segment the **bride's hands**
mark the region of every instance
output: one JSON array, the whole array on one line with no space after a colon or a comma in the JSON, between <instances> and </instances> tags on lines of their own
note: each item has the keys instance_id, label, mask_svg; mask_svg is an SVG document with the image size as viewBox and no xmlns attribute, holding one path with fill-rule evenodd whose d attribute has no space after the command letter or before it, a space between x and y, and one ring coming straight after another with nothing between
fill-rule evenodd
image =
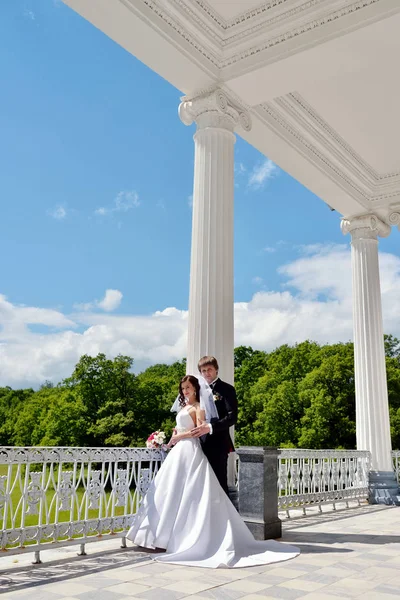
<instances>
[{"instance_id":1,"label":"bride's hands","mask_svg":"<svg viewBox=\"0 0 400 600\"><path fill-rule=\"evenodd\" d=\"M170 448L176 444L179 441L180 437L176 430L176 428L174 428L173 431L171 438L168 443L166 447Z\"/></svg>"}]
</instances>

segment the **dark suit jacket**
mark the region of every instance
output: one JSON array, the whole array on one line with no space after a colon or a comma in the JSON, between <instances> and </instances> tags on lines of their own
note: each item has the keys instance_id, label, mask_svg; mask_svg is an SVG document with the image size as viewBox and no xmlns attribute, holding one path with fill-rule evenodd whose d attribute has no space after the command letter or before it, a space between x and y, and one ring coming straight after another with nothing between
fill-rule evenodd
<instances>
[{"instance_id":1,"label":"dark suit jacket","mask_svg":"<svg viewBox=\"0 0 400 600\"><path fill-rule=\"evenodd\" d=\"M202 441L203 449L206 455L217 453L228 453L234 450L233 444L229 432L229 428L236 424L238 408L235 388L231 385L219 379L217 379L214 385L213 394L218 397L215 403L219 417L218 419L212 419L211 422L213 433L206 436Z\"/></svg>"}]
</instances>

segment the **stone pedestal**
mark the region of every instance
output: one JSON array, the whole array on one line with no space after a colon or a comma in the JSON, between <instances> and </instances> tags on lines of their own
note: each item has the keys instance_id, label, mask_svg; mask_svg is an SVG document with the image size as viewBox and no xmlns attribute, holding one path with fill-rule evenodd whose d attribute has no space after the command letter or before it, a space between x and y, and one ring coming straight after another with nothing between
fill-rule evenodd
<instances>
[{"instance_id":1,"label":"stone pedestal","mask_svg":"<svg viewBox=\"0 0 400 600\"><path fill-rule=\"evenodd\" d=\"M369 474L369 503L371 504L400 505L400 491L395 472L393 471L371 471Z\"/></svg>"},{"instance_id":2,"label":"stone pedestal","mask_svg":"<svg viewBox=\"0 0 400 600\"><path fill-rule=\"evenodd\" d=\"M278 478L278 458L280 451L274 447L241 447L236 450L239 458L239 476L238 480L239 496L239 512L256 540L260 540L281 538L282 533L281 521L278 516L278 492L277 488Z\"/></svg>"}]
</instances>

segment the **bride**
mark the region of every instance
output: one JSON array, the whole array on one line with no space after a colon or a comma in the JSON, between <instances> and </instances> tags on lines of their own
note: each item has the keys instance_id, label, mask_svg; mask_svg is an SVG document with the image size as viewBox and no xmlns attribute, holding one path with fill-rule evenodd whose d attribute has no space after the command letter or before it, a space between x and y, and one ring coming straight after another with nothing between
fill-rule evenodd
<instances>
[{"instance_id":1,"label":"bride","mask_svg":"<svg viewBox=\"0 0 400 600\"><path fill-rule=\"evenodd\" d=\"M221 567L236 568L266 564L291 559L299 554L298 548L272 540L256 541L223 490L202 450L199 439L192 436L191 430L205 421L211 420L216 412L211 391L205 381L200 382L195 376L187 375L180 381L178 397L171 410L177 412L176 427L168 446L172 448L153 481L126 537L139 546L152 549L164 549L165 553L154 555L156 561L193 566L215 568Z\"/></svg>"}]
</instances>

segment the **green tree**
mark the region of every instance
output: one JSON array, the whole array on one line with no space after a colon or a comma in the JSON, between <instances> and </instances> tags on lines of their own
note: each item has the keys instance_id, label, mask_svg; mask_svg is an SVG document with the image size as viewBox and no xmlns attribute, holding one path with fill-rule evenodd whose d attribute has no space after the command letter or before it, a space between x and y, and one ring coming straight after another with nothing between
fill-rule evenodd
<instances>
[{"instance_id":1,"label":"green tree","mask_svg":"<svg viewBox=\"0 0 400 600\"><path fill-rule=\"evenodd\" d=\"M13 444L19 446L32 446L41 445L42 440L45 435L47 420L47 416L52 400L53 390L43 389L35 393L32 393L20 407L13 428Z\"/></svg>"},{"instance_id":2,"label":"green tree","mask_svg":"<svg viewBox=\"0 0 400 600\"><path fill-rule=\"evenodd\" d=\"M57 386L46 381L36 393L33 389L13 390L9 387L0 388L0 445L81 445L92 446L115 445L143 445L149 434L156 429L163 429L169 435L176 418L169 410L178 392L179 379L185 374L186 364L184 360L171 365L157 364L136 375L132 371L133 359L122 355L110 360L102 353L95 357L82 356L70 377ZM292 346L285 344L269 353L242 346L235 349L235 385L238 397L239 410L236 438L237 445L271 445L316 448L355 448L355 397L353 343L342 343L321 345L307 340ZM394 448L400 448L400 341L392 335L385 335L385 347L392 443Z\"/></svg>"},{"instance_id":3,"label":"green tree","mask_svg":"<svg viewBox=\"0 0 400 600\"><path fill-rule=\"evenodd\" d=\"M350 345L342 347L342 353L326 357L319 366L306 375L299 385L299 398L304 407L304 414L301 418L301 433L298 441L299 447L308 448L346 448L350 449L355 447L355 406L354 365L352 349Z\"/></svg>"},{"instance_id":4,"label":"green tree","mask_svg":"<svg viewBox=\"0 0 400 600\"><path fill-rule=\"evenodd\" d=\"M135 400L136 376L130 371L134 360L126 356L118 356L112 360L101 353L94 357L83 355L76 366L72 376L63 383L69 389L73 388L84 407L87 425L86 444L96 446L114 445L118 446L129 445L132 439L132 435L135 425Z\"/></svg>"},{"instance_id":5,"label":"green tree","mask_svg":"<svg viewBox=\"0 0 400 600\"><path fill-rule=\"evenodd\" d=\"M273 387L270 386L271 380L267 381L264 377L253 388L254 395L260 394L264 399L264 409L260 413L254 425L254 441L255 445L266 445L286 447L293 447L297 445L298 431L299 405L297 387L296 383L292 381L284 381Z\"/></svg>"},{"instance_id":6,"label":"green tree","mask_svg":"<svg viewBox=\"0 0 400 600\"><path fill-rule=\"evenodd\" d=\"M50 446L84 446L86 442L87 418L87 413L80 397L71 389L61 387L53 388L53 393L49 395L50 400L46 417L44 433L39 445Z\"/></svg>"},{"instance_id":7,"label":"green tree","mask_svg":"<svg viewBox=\"0 0 400 600\"><path fill-rule=\"evenodd\" d=\"M384 337L385 353L387 357L391 358L395 358L399 360L400 356L400 340L392 335L385 334Z\"/></svg>"},{"instance_id":8,"label":"green tree","mask_svg":"<svg viewBox=\"0 0 400 600\"><path fill-rule=\"evenodd\" d=\"M241 352L241 359L236 360L239 365L235 371L235 386L238 402L238 420L236 430L236 443L244 445L249 445L254 444L254 423L259 413L263 410L264 402L264 398L260 397L254 398L252 394L252 388L267 371L267 364L268 356L265 352L259 351L254 351L250 348L244 348L245 352Z\"/></svg>"},{"instance_id":9,"label":"green tree","mask_svg":"<svg viewBox=\"0 0 400 600\"><path fill-rule=\"evenodd\" d=\"M16 445L15 430L15 426L21 411L30 400L34 394L34 389L27 389L13 390L9 387L4 388L0 388L0 445L8 446L9 445Z\"/></svg>"},{"instance_id":10,"label":"green tree","mask_svg":"<svg viewBox=\"0 0 400 600\"><path fill-rule=\"evenodd\" d=\"M185 375L186 361L181 362L176 362L171 365L158 364L150 367L137 376L138 392L140 399L140 408L138 412L136 442L144 443L150 433L155 430L159 429L164 430L169 436L175 423L175 416L169 411L179 391L179 381Z\"/></svg>"}]
</instances>

